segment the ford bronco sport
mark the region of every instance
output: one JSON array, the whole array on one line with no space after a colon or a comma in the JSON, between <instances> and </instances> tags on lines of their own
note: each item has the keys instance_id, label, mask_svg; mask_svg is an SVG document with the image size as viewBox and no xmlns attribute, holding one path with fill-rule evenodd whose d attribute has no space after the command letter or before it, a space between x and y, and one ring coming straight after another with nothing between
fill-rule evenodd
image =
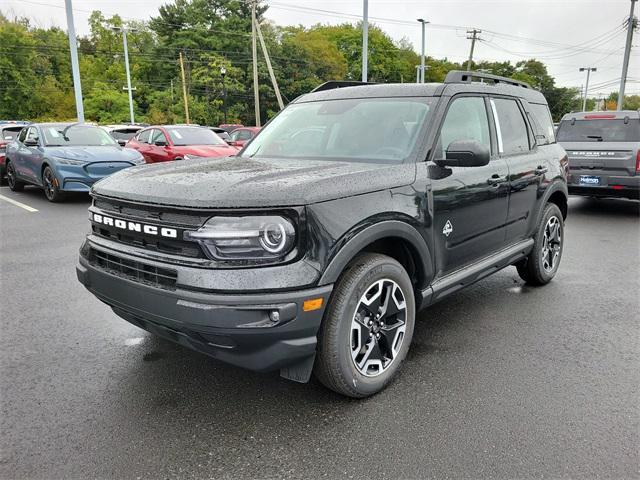
<instances>
[{"instance_id":1,"label":"ford bronco sport","mask_svg":"<svg viewBox=\"0 0 640 480\"><path fill-rule=\"evenodd\" d=\"M564 241L563 222L567 214L567 157L555 140L552 122L544 96L524 83L484 74L482 83L471 81L479 75L469 72L451 72L443 84L360 84L330 82L299 98L277 115L236 157L220 160L198 160L126 169L94 185L90 210L91 230L81 248L77 274L80 281L118 315L137 326L228 363L260 371L278 370L286 378L305 383L313 371L324 385L346 396L363 397L379 392L395 377L410 346L417 312L452 293L511 264L530 285L547 284L557 272Z\"/></svg>"},{"instance_id":2,"label":"ford bronco sport","mask_svg":"<svg viewBox=\"0 0 640 480\"><path fill-rule=\"evenodd\" d=\"M558 141L566 150L568 155L570 174L568 180L569 193L597 197L617 197L635 199L640 199L640 111L611 111L609 112L578 112L565 115L560 123L557 135Z\"/></svg>"}]
</instances>

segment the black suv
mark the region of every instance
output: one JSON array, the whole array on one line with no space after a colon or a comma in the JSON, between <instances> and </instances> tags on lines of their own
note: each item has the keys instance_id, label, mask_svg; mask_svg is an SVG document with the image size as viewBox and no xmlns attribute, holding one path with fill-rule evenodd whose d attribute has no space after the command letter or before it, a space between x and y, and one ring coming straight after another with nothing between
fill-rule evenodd
<instances>
[{"instance_id":1,"label":"black suv","mask_svg":"<svg viewBox=\"0 0 640 480\"><path fill-rule=\"evenodd\" d=\"M90 233L81 248L77 273L80 281L119 316L144 329L234 365L261 371L279 370L283 377L306 383L313 371L328 388L352 397L364 397L378 392L394 378L410 346L417 312L449 294L512 264L529 284L544 285L556 274L563 250L563 222L567 213L567 158L564 149L555 142L551 117L544 96L523 82L481 74L482 83L471 81L479 75L469 72L451 72L443 84L360 84L332 81L295 100L277 116L237 156L221 160L208 159L129 168L94 185Z\"/></svg>"}]
</instances>

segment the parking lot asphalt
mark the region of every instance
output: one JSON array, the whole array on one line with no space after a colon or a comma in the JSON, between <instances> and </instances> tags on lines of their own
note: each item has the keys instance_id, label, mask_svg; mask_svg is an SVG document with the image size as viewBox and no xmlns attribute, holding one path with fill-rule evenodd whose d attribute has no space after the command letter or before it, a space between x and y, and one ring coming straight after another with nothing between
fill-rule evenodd
<instances>
[{"instance_id":1,"label":"parking lot asphalt","mask_svg":"<svg viewBox=\"0 0 640 480\"><path fill-rule=\"evenodd\" d=\"M385 392L364 401L344 399L313 381L305 386L280 379L277 374L258 374L235 368L157 338L121 320L83 288L75 278L76 253L88 228L88 197L78 196L63 204L49 204L37 188L14 194L3 186L0 195L39 210L34 213L0 198L0 379L1 411L0 478L469 478L639 478L640 457L640 227L638 202L571 198L564 255L557 278L544 288L525 287L511 267L420 313L410 353L399 378Z\"/></svg>"}]
</instances>

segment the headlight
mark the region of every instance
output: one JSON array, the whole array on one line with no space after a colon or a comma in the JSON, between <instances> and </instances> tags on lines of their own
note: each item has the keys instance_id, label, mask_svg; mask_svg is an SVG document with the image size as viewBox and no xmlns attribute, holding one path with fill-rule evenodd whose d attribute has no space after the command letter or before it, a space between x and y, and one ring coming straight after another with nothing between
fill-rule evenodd
<instances>
[{"instance_id":1,"label":"headlight","mask_svg":"<svg viewBox=\"0 0 640 480\"><path fill-rule=\"evenodd\" d=\"M186 154L182 157L186 160L195 160L199 159L206 158L206 157L190 154Z\"/></svg>"},{"instance_id":2,"label":"headlight","mask_svg":"<svg viewBox=\"0 0 640 480\"><path fill-rule=\"evenodd\" d=\"M222 217L212 217L198 231L186 231L184 235L185 239L199 242L213 259L220 260L245 260L268 261L282 259L294 249L296 234L293 224L286 218L279 216L264 216Z\"/></svg>"},{"instance_id":3,"label":"headlight","mask_svg":"<svg viewBox=\"0 0 640 480\"><path fill-rule=\"evenodd\" d=\"M54 157L57 163L67 165L73 165L77 166L79 165L83 165L87 163L85 160L77 160L64 158Z\"/></svg>"},{"instance_id":4,"label":"headlight","mask_svg":"<svg viewBox=\"0 0 640 480\"><path fill-rule=\"evenodd\" d=\"M140 165L145 163L144 157L141 154L140 156L131 160L131 162L135 165Z\"/></svg>"}]
</instances>

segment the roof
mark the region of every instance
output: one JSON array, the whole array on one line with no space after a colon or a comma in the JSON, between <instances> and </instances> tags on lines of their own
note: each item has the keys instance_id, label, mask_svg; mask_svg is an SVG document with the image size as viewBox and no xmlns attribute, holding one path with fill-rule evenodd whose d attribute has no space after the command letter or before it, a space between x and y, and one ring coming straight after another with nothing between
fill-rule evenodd
<instances>
[{"instance_id":1,"label":"roof","mask_svg":"<svg viewBox=\"0 0 640 480\"><path fill-rule=\"evenodd\" d=\"M417 97L449 96L459 93L503 94L522 98L532 103L547 103L541 92L533 89L502 83L452 82L450 83L430 83L422 84L414 83L364 84L321 90L300 96L293 103L300 103L327 100L355 98Z\"/></svg>"},{"instance_id":2,"label":"roof","mask_svg":"<svg viewBox=\"0 0 640 480\"><path fill-rule=\"evenodd\" d=\"M566 114L562 117L562 120L574 119L578 120L591 119L623 119L625 118L636 119L640 118L640 112L636 110L624 110L620 111L597 111L577 112L573 112Z\"/></svg>"}]
</instances>

